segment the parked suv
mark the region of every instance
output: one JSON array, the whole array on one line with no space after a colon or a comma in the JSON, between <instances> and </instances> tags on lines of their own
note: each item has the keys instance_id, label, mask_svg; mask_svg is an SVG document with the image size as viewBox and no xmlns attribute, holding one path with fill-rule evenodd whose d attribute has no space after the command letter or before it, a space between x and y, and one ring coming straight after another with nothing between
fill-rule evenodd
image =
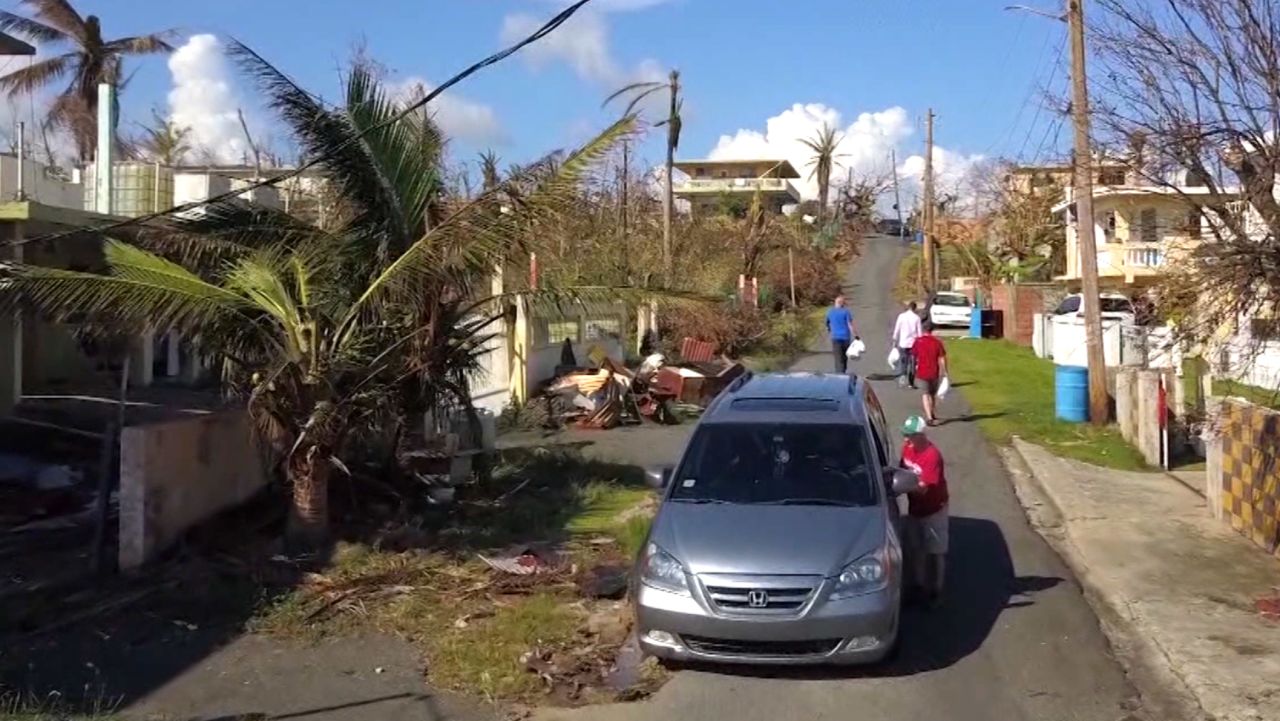
<instances>
[{"instance_id":1,"label":"parked suv","mask_svg":"<svg viewBox=\"0 0 1280 721\"><path fill-rule=\"evenodd\" d=\"M896 495L917 487L918 477L894 466L898 449L875 394L864 380L843 375L788 374L740 377L707 408L676 467L649 470L649 482L664 489L663 500L637 563L633 593L639 641L645 652L665 659L759 664L870 663L884 659L897 645L903 568Z\"/></svg>"}]
</instances>

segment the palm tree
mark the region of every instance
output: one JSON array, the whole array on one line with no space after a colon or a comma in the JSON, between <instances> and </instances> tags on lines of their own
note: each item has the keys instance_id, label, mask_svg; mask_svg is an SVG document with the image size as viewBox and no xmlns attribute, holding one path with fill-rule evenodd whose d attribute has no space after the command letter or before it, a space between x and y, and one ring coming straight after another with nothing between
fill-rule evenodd
<instances>
[{"instance_id":1,"label":"palm tree","mask_svg":"<svg viewBox=\"0 0 1280 721\"><path fill-rule=\"evenodd\" d=\"M108 273L96 274L20 265L10 267L0 308L26 302L57 319L83 313L128 327L174 328L228 362L235 382L260 430L278 451L292 494L288 539L294 549L314 548L326 539L328 528L328 481L354 428L398 421L407 402L421 401L431 407L470 407L468 378L479 367L484 345L503 316L507 300L491 296L487 280L494 266L517 252L529 252L526 241L538 226L551 224L578 192L585 172L635 127L629 115L557 165L555 174L544 178L504 211L510 197L499 189L451 204L437 223L426 216L442 194L441 136L426 113L399 117L403 110L364 66L356 65L347 79L343 106L330 109L243 46L232 46L231 52L255 78L309 157L324 157L328 181L344 200L341 217L320 229L272 209L227 202L207 206L204 218L172 219L170 228L136 244L112 241L105 246ZM615 300L622 290L606 288L569 288L528 293L532 302Z\"/></svg>"},{"instance_id":2,"label":"palm tree","mask_svg":"<svg viewBox=\"0 0 1280 721\"><path fill-rule=\"evenodd\" d=\"M800 140L814 153L807 165L813 168L810 175L810 179L817 177L819 188L819 226L825 221L828 205L831 176L837 166L837 159L845 156L837 154L838 148L843 139L843 135L827 122L823 126L813 138Z\"/></svg>"},{"instance_id":3,"label":"palm tree","mask_svg":"<svg viewBox=\"0 0 1280 721\"><path fill-rule=\"evenodd\" d=\"M625 114L632 115L640 103L652 94L665 90L669 91L669 108L667 118L655 124L655 128L666 125L667 131L666 154L664 169L663 242L663 259L664 285L670 287L673 275L672 238L672 223L674 211L673 176L674 155L678 147L682 124L682 102L679 70L672 70L666 82L642 82L629 85L614 93L606 99L605 104L623 96L631 97Z\"/></svg>"},{"instance_id":4,"label":"palm tree","mask_svg":"<svg viewBox=\"0 0 1280 721\"><path fill-rule=\"evenodd\" d=\"M0 88L11 98L38 90L70 74L71 82L54 101L46 122L70 131L77 147L79 161L86 162L91 159L95 141L99 83L121 86L123 79L123 62L125 57L169 52L173 49L168 40L173 31L107 40L103 39L99 17L92 15L83 18L67 0L20 0L33 17L24 17L9 11L0 11L0 32L7 31L22 35L39 44L71 46L67 51L0 77Z\"/></svg>"},{"instance_id":5,"label":"palm tree","mask_svg":"<svg viewBox=\"0 0 1280 721\"><path fill-rule=\"evenodd\" d=\"M148 159L166 166L180 165L193 148L189 138L191 131L189 127L179 125L171 119L163 117L159 112L152 110L153 125L143 127L142 135L135 142L138 151Z\"/></svg>"}]
</instances>

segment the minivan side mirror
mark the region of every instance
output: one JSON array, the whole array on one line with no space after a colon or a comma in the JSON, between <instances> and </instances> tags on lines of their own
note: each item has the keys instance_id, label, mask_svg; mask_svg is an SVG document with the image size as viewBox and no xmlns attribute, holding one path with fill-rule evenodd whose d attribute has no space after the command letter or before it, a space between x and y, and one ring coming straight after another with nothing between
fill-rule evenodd
<instances>
[{"instance_id":1,"label":"minivan side mirror","mask_svg":"<svg viewBox=\"0 0 1280 721\"><path fill-rule=\"evenodd\" d=\"M920 486L920 478L916 473L906 468L888 467L885 470L885 479L891 492L895 495L903 495L918 490Z\"/></svg>"},{"instance_id":2,"label":"minivan side mirror","mask_svg":"<svg viewBox=\"0 0 1280 721\"><path fill-rule=\"evenodd\" d=\"M666 488L675 469L670 466L654 466L645 469L645 481L648 486L658 490L662 490Z\"/></svg>"}]
</instances>

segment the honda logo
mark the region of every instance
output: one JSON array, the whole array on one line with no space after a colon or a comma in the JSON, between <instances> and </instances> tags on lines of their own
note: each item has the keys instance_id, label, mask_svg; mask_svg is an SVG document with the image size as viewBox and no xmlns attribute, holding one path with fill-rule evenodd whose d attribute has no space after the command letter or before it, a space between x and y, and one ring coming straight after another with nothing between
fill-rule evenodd
<instances>
[{"instance_id":1,"label":"honda logo","mask_svg":"<svg viewBox=\"0 0 1280 721\"><path fill-rule=\"evenodd\" d=\"M748 605L752 608L766 608L769 603L769 597L767 592L763 590L750 590L747 595Z\"/></svg>"}]
</instances>

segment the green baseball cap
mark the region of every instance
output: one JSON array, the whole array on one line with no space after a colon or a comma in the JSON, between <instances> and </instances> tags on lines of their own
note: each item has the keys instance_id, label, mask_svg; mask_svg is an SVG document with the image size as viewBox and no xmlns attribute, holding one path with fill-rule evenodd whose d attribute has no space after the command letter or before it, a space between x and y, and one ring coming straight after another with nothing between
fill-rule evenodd
<instances>
[{"instance_id":1,"label":"green baseball cap","mask_svg":"<svg viewBox=\"0 0 1280 721\"><path fill-rule=\"evenodd\" d=\"M906 419L902 427L902 431L904 435L912 435L924 433L927 425L924 419L918 415L913 415Z\"/></svg>"}]
</instances>

